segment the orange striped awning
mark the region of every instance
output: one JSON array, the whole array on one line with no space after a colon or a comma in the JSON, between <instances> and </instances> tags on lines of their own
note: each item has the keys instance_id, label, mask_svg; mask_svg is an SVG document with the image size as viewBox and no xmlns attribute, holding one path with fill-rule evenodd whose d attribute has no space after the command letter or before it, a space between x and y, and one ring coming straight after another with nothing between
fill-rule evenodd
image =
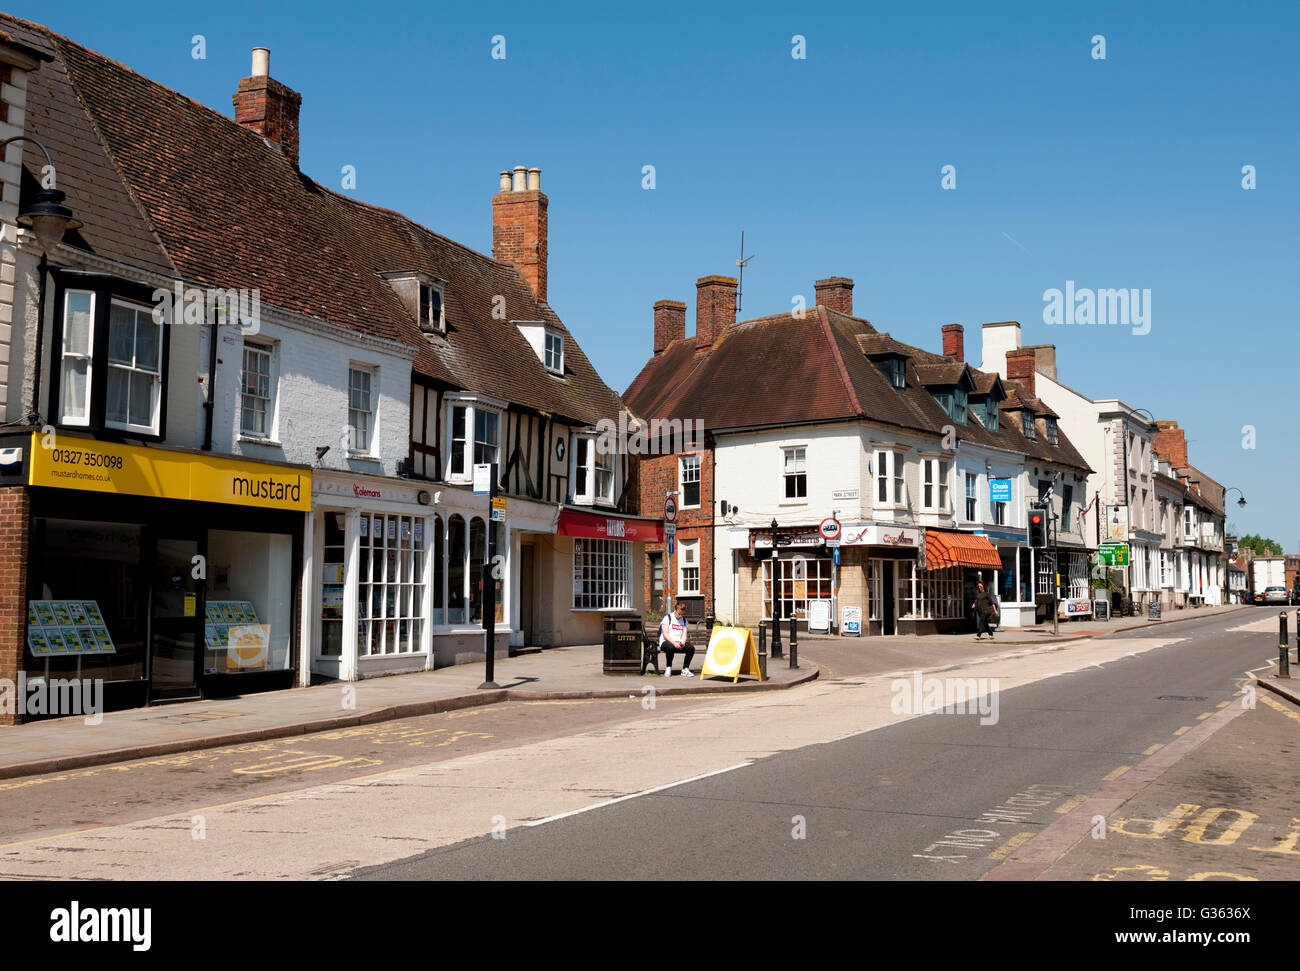
<instances>
[{"instance_id":1,"label":"orange striped awning","mask_svg":"<svg viewBox=\"0 0 1300 971\"><path fill-rule=\"evenodd\" d=\"M999 553L985 536L975 534L926 529L926 569L932 570L956 566L981 567L998 569L1002 565Z\"/></svg>"}]
</instances>

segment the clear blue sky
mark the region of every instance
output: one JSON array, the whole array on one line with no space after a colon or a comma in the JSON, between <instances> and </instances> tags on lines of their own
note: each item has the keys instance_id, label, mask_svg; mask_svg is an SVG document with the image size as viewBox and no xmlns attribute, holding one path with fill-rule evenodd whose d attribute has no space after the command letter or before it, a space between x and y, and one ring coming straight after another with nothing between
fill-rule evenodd
<instances>
[{"instance_id":1,"label":"clear blue sky","mask_svg":"<svg viewBox=\"0 0 1300 971\"><path fill-rule=\"evenodd\" d=\"M611 387L624 390L651 350L652 303L661 297L687 301L692 321L696 277L735 271L740 230L755 258L745 275L744 316L781 312L824 275L853 277L856 312L904 340L939 350L941 324L963 322L974 363L981 321L1019 319L1025 343L1056 343L1061 380L1096 398L1115 396L1186 427L1192 463L1245 493L1251 504L1228 518L1242 532L1264 532L1293 552L1300 544L1294 482L1300 473L1298 324L1300 159L1296 3L1085 3L771 4L510 4L346 3L114 4L25 0L10 7L226 114L255 45L271 48L271 75L302 93L302 168L337 188L342 165L357 166L359 198L402 211L444 234L490 253L490 199L502 168L539 165L550 202L550 300ZM1045 326L1042 293L1068 280L1081 287L1151 289L1152 329ZM940 189L940 168L956 166L957 190ZM1095 33L1106 36L1106 60L1090 57ZM1258 188L1240 188L1246 164L1257 167ZM656 189L641 189L643 165L656 166ZM806 37L806 60L790 57L795 34ZM1257 448L1242 449L1242 426L1256 428ZM506 37L506 60L489 56L497 34ZM190 57L195 34L206 40L206 60Z\"/></svg>"}]
</instances>

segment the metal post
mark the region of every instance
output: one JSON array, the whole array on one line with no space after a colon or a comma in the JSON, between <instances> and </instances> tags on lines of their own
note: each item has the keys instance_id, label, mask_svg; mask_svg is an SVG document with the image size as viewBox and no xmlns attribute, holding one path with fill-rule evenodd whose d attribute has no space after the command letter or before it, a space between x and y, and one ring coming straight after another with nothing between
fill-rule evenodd
<instances>
[{"instance_id":1,"label":"metal post","mask_svg":"<svg viewBox=\"0 0 1300 971\"><path fill-rule=\"evenodd\" d=\"M1059 548L1053 544L1052 562L1053 576L1052 590L1053 594L1052 612L1053 618L1053 635L1059 635L1059 617L1058 600L1060 572ZM1050 528L1053 543L1059 543L1059 536L1056 526L1056 517L1050 499L1048 508Z\"/></svg>"},{"instance_id":2,"label":"metal post","mask_svg":"<svg viewBox=\"0 0 1300 971\"><path fill-rule=\"evenodd\" d=\"M1279 678L1290 678L1289 665L1287 615L1285 611L1280 611L1279 616Z\"/></svg>"},{"instance_id":3,"label":"metal post","mask_svg":"<svg viewBox=\"0 0 1300 971\"><path fill-rule=\"evenodd\" d=\"M759 625L759 635L758 656L760 672L761 676L764 681L768 680L767 669L767 664L768 660L767 647L766 627L761 622Z\"/></svg>"},{"instance_id":4,"label":"metal post","mask_svg":"<svg viewBox=\"0 0 1300 971\"><path fill-rule=\"evenodd\" d=\"M793 669L798 669L797 656L797 616L790 617L790 632L789 634L790 642L789 668Z\"/></svg>"},{"instance_id":5,"label":"metal post","mask_svg":"<svg viewBox=\"0 0 1300 971\"><path fill-rule=\"evenodd\" d=\"M779 574L779 558L778 554L776 530L773 529L772 540L773 544L772 553L772 629L771 658L781 660L784 655L782 647L780 626L781 616L781 610Z\"/></svg>"},{"instance_id":6,"label":"metal post","mask_svg":"<svg viewBox=\"0 0 1300 971\"><path fill-rule=\"evenodd\" d=\"M1300 611L1297 612L1296 635L1297 666L1300 666Z\"/></svg>"},{"instance_id":7,"label":"metal post","mask_svg":"<svg viewBox=\"0 0 1300 971\"><path fill-rule=\"evenodd\" d=\"M495 689L499 687L494 680L494 657L496 593L494 572L496 553L494 521L494 502L497 492L498 467L496 462L490 464L490 485L488 502L487 541L487 556L482 568L481 579L483 593L481 598L485 639L485 681L478 687L482 689Z\"/></svg>"}]
</instances>

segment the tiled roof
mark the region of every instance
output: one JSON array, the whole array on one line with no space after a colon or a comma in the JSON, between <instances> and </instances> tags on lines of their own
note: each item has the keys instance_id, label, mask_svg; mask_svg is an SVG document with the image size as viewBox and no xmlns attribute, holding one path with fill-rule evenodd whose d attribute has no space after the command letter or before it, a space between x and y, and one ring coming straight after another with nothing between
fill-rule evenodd
<instances>
[{"instance_id":1,"label":"tiled roof","mask_svg":"<svg viewBox=\"0 0 1300 971\"><path fill-rule=\"evenodd\" d=\"M712 348L698 349L694 337L676 341L648 361L623 396L635 413L646 418L701 419L710 430L861 419L940 436L953 421L924 385L952 384L965 372L987 393L997 375L986 375L952 359L895 340L889 334L876 332L868 322L819 305L801 319L787 314L732 323ZM1087 464L1062 432L1056 446L1024 437L1016 421L1002 422L996 433L970 417L966 425L956 427L959 439L1022 453L1032 458L1087 470ZM867 355L895 355L908 358L905 389L896 389Z\"/></svg>"},{"instance_id":2,"label":"tiled roof","mask_svg":"<svg viewBox=\"0 0 1300 971\"><path fill-rule=\"evenodd\" d=\"M59 167L59 185L84 228L67 242L115 260L203 285L260 289L262 303L413 347L415 370L433 380L587 424L616 415L622 402L601 380L575 340L549 306L538 301L513 268L442 237L398 213L370 206L331 191L302 174L286 156L229 118L144 77L114 61L36 25L0 15L0 29L27 31L47 41L55 58L30 76L28 132L45 142ZM446 282L447 335L425 335L380 272L411 269ZM550 375L512 320L545 321L565 332L565 376ZM505 297L506 321L493 317L493 297ZM24 156L28 167L38 172L35 156Z\"/></svg>"}]
</instances>

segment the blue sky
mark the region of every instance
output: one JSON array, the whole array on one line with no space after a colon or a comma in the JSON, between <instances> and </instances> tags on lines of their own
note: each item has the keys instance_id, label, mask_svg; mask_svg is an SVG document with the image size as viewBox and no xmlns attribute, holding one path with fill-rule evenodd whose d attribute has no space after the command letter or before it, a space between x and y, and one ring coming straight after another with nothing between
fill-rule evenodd
<instances>
[{"instance_id":1,"label":"blue sky","mask_svg":"<svg viewBox=\"0 0 1300 971\"><path fill-rule=\"evenodd\" d=\"M1300 548L1300 513L1292 497L1300 463L1292 398L1300 390L1298 178L1300 73L1293 50L1300 14L1295 3L1030 3L629 5L354 3L96 4L45 0L10 4L11 13L41 22L227 115L254 45L271 48L271 75L302 93L302 168L315 179L338 188L342 165L356 165L358 197L402 211L448 236L490 253L490 201L501 168L539 165L550 202L549 298L610 386L624 390L651 351L652 303L661 298L685 300L692 321L696 277L734 271L741 229L754 259L745 274L743 317L784 311L820 277L853 277L856 313L903 340L939 350L941 324L965 324L968 358L977 363L980 322L1017 319L1026 343L1056 343L1060 380L1096 398L1115 397L1186 427L1191 462L1250 499L1228 522ZM1043 292L1068 280L1078 287L1151 289L1151 332L1138 337L1128 327L1044 325ZM939 187L944 165L956 166L956 190ZM1243 165L1256 166L1257 189L1241 188ZM491 59L493 35L506 38L506 59ZM806 59L790 57L795 34L806 37ZM1106 60L1091 57L1095 34L1105 36ZM642 189L644 165L655 165L656 188ZM195 34L205 37L206 59L190 56ZM1256 449L1242 449L1246 425L1255 427Z\"/></svg>"}]
</instances>

